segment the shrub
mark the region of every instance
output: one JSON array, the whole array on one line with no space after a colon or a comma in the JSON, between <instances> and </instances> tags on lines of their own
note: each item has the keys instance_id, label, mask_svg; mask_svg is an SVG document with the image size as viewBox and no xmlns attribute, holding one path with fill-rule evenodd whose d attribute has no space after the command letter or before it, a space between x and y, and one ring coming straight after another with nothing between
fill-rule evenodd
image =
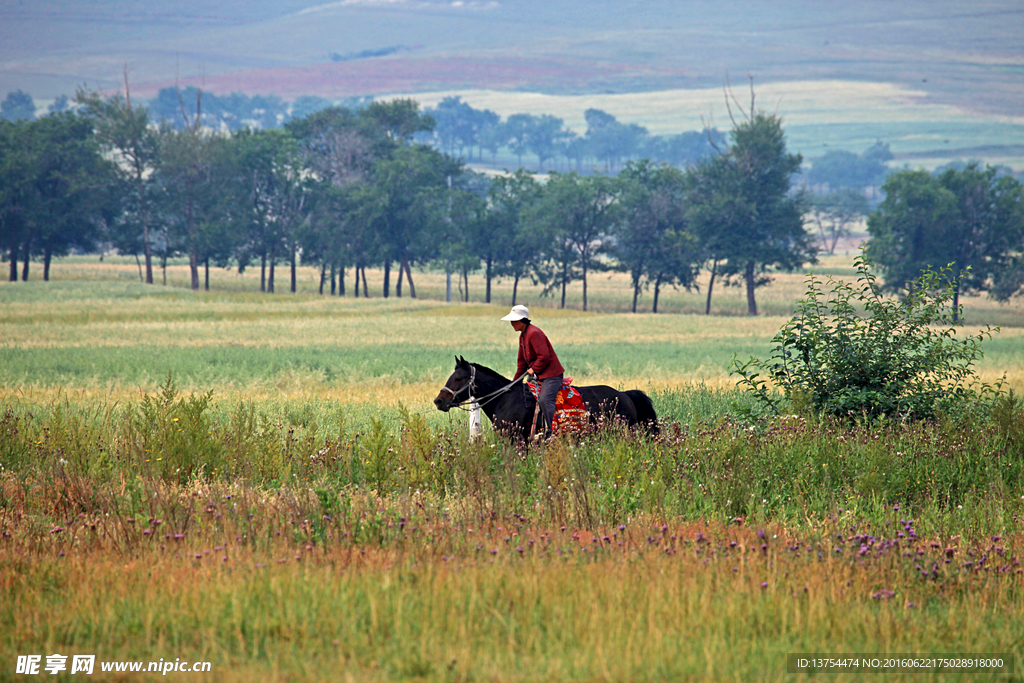
<instances>
[{"instance_id":1,"label":"shrub","mask_svg":"<svg viewBox=\"0 0 1024 683\"><path fill-rule=\"evenodd\" d=\"M978 383L972 366L982 355L981 342L999 328L987 327L976 335L956 335L962 323L962 307L956 310L949 305L955 293L956 281L948 267L938 272L930 269L909 284L902 299L884 297L863 256L855 261L858 275L855 285L831 278L821 282L813 273L808 276L806 296L798 302L797 314L774 336L771 356L765 361L752 357L746 363L735 359L733 373L740 375L739 384L755 395L762 405L777 414L781 397L769 388L769 382L782 391L783 397L798 407L807 406L817 413L845 418L897 417L901 419L928 419L940 412L951 413L969 403L998 393L1000 388Z\"/></svg>"},{"instance_id":2,"label":"shrub","mask_svg":"<svg viewBox=\"0 0 1024 683\"><path fill-rule=\"evenodd\" d=\"M195 476L209 476L215 471L223 471L224 457L222 445L214 434L214 424L209 414L213 391L197 396L181 397L169 372L158 397L144 396L141 403L127 410L125 443L133 445L139 462L147 463L146 469L156 473L166 481L186 483Z\"/></svg>"}]
</instances>

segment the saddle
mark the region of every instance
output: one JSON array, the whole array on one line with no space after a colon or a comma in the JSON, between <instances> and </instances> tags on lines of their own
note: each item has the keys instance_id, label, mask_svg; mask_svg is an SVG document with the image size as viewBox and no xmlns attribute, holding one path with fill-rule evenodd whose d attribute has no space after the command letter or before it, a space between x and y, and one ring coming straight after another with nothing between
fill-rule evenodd
<instances>
[{"instance_id":1,"label":"saddle","mask_svg":"<svg viewBox=\"0 0 1024 683\"><path fill-rule=\"evenodd\" d=\"M573 433L585 430L589 425L589 418L587 408L578 389L572 385L573 377L564 377L561 389L557 392L555 411L552 422L552 429L554 433ZM527 407L532 409L539 397L540 383L527 382L528 396Z\"/></svg>"}]
</instances>

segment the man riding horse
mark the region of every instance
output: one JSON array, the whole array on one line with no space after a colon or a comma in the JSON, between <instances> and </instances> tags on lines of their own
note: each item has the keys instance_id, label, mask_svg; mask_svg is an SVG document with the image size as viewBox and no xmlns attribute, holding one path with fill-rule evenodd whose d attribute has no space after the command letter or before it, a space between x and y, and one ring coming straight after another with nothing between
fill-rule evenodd
<instances>
[{"instance_id":1,"label":"man riding horse","mask_svg":"<svg viewBox=\"0 0 1024 683\"><path fill-rule=\"evenodd\" d=\"M563 384L564 370L549 340L543 331L531 322L528 308L523 305L516 305L501 320L510 322L513 329L520 333L517 368L514 377L520 377L525 373L539 382L540 386L538 401L542 416L545 437L551 435L553 419L556 407L556 397Z\"/></svg>"}]
</instances>

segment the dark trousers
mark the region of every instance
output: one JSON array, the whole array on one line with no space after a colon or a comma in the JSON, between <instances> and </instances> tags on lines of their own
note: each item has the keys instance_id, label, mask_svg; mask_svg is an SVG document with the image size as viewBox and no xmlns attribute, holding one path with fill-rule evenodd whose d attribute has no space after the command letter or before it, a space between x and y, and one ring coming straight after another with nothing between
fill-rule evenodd
<instances>
[{"instance_id":1,"label":"dark trousers","mask_svg":"<svg viewBox=\"0 0 1024 683\"><path fill-rule=\"evenodd\" d=\"M541 415L543 422L543 427L545 434L550 435L552 427L552 422L556 406L556 397L559 390L561 389L563 381L563 374L557 376L540 380L540 386L538 402L541 408Z\"/></svg>"}]
</instances>

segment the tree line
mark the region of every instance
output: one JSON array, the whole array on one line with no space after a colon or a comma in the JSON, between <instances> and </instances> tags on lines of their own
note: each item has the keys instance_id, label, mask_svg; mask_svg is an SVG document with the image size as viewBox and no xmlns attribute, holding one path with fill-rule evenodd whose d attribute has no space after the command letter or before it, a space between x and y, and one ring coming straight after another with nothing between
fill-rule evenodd
<instances>
[{"instance_id":1,"label":"tree line","mask_svg":"<svg viewBox=\"0 0 1024 683\"><path fill-rule=\"evenodd\" d=\"M516 156L518 166L535 159L537 171L554 166L581 171L598 167L607 172L617 172L627 160L646 158L683 167L696 162L714 152L712 141L724 142L717 129L684 132L677 135L651 135L643 125L621 123L612 115L596 108L585 111L587 129L582 136L566 126L563 119L552 115L513 114L504 119L491 110L474 108L457 96L448 96L433 108L424 111L436 122L432 129L418 132L415 141L431 144L451 156L469 161L484 161L486 151L494 164L500 149ZM333 106L360 109L374 100L369 97L351 97L336 103L318 96L300 96L290 104L275 95L248 95L238 92L220 96L203 92L202 110L195 113L203 126L215 130L237 131L243 128L274 129ZM154 121L166 123L179 130L189 126L189 115L180 108L180 100L195 102L201 93L193 85L182 89L165 87L146 103ZM20 89L9 93L0 104L0 117L12 120L35 118L36 106L31 96ZM62 111L70 106L68 98L63 96L50 105L49 112Z\"/></svg>"},{"instance_id":2,"label":"tree line","mask_svg":"<svg viewBox=\"0 0 1024 683\"><path fill-rule=\"evenodd\" d=\"M188 258L192 288L208 287L210 267L260 268L261 291L278 291L280 267L286 268L292 292L299 264L319 267L321 293L370 297L366 267L383 269L382 296L415 296L414 266L442 267L464 281L463 296L468 300L469 273L483 271L486 302L496 277L512 280L514 304L521 282L538 283L564 307L568 286L579 283L584 310L588 305L588 282L595 272L615 268L629 275L634 312L644 291L650 291L653 312L665 287L694 288L700 270L707 270L706 312L716 286L732 281L745 287L749 313L757 314L756 289L769 281L772 269L794 269L813 262L820 248L806 221L815 212L807 194L793 185L803 159L787 151L781 119L753 108L736 110L728 136L701 132L712 152L684 168L644 158L620 160L617 173L551 172L541 179L523 169L492 177L471 171L460 156L423 141L438 135L439 122L411 99L318 109L275 130L250 127L214 130L203 124L205 95L197 91L177 94L179 125L155 121L147 105L133 102L127 90L115 97L79 90L71 107L39 118L0 122L0 242L13 279L28 279L31 259L42 259L45 280L53 257L110 247L136 257L142 282L154 282L154 267L180 255ZM994 171L970 167L949 176L971 175L972 182L941 181L947 193L975 193L965 200L936 199L929 220L900 219L918 204L897 201L899 183L934 182L902 172L889 177L886 197L868 223L877 240L896 245L876 257L894 282L911 272L898 264L885 265L910 225L920 233L906 243L953 243L956 230L974 230L975 256L946 260L973 267L970 286L1009 296L1018 289L1022 239L1020 183ZM936 218L996 199L999 210L977 210L968 218ZM945 253L937 246L913 256L919 264ZM839 228L818 222L823 243ZM997 240L985 238L986 230L1004 235Z\"/></svg>"}]
</instances>

